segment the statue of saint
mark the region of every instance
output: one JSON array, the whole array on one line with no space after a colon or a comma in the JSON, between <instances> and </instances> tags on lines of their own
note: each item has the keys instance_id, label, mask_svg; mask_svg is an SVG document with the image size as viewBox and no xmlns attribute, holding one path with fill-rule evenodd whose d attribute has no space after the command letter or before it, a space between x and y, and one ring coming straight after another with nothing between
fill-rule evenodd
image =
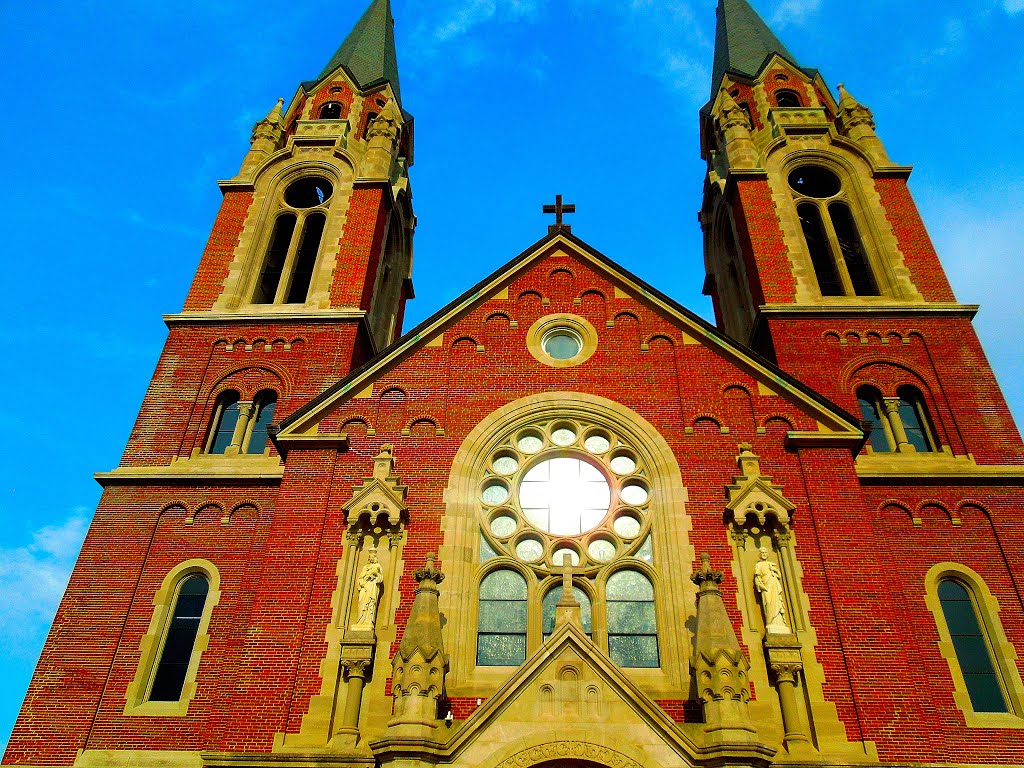
<instances>
[{"instance_id":1,"label":"statue of saint","mask_svg":"<svg viewBox=\"0 0 1024 768\"><path fill-rule=\"evenodd\" d=\"M754 585L760 595L764 611L766 630L770 633L791 633L790 629L786 622L782 586L781 572L776 564L769 560L769 550L762 546L759 550L760 559L754 569Z\"/></svg>"},{"instance_id":2,"label":"statue of saint","mask_svg":"<svg viewBox=\"0 0 1024 768\"><path fill-rule=\"evenodd\" d=\"M374 631L380 585L383 584L383 570L377 559L376 549L371 547L368 551L368 561L360 573L357 580L358 598L358 612L356 620L350 628L354 630L367 631Z\"/></svg>"}]
</instances>

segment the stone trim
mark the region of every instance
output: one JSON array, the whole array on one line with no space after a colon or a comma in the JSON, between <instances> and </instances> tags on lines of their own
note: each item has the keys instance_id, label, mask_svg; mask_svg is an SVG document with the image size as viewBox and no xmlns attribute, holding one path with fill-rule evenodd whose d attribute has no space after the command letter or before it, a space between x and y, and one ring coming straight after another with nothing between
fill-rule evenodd
<instances>
[{"instance_id":1,"label":"stone trim","mask_svg":"<svg viewBox=\"0 0 1024 768\"><path fill-rule=\"evenodd\" d=\"M947 663L954 688L953 701L964 716L967 727L982 728L1024 729L1024 685L1016 661L1018 657L1017 651L1007 639L999 618L1000 604L979 574L967 566L952 562L940 562L930 568L924 579L925 602L934 617L939 636L938 649ZM986 713L974 711L966 684L938 596L938 587L941 580L951 577L964 584L974 599L977 616L988 643L993 665L1002 685L1004 695L1010 711L1006 713Z\"/></svg>"},{"instance_id":2,"label":"stone trim","mask_svg":"<svg viewBox=\"0 0 1024 768\"><path fill-rule=\"evenodd\" d=\"M169 572L153 598L154 612L147 632L140 642L140 656L135 677L126 692L125 715L155 716L187 716L189 704L196 694L198 671L202 655L209 643L208 629L213 609L219 602L221 596L219 571L213 563L204 559L192 559L180 563ZM148 700L149 690L165 641L171 612L177 600L178 588L186 577L195 573L203 573L209 580L209 590L204 607L181 695L178 701L156 702Z\"/></svg>"},{"instance_id":3,"label":"stone trim","mask_svg":"<svg viewBox=\"0 0 1024 768\"><path fill-rule=\"evenodd\" d=\"M362 320L367 315L365 311L356 309L301 311L290 309L291 305L266 305L270 310L259 314L248 312L187 312L163 315L163 320L168 327L183 324L189 325L226 323L237 324L254 324L296 322L306 323L317 322L336 322L340 320Z\"/></svg>"},{"instance_id":4,"label":"stone trim","mask_svg":"<svg viewBox=\"0 0 1024 768\"><path fill-rule=\"evenodd\" d=\"M543 364L556 368L572 367L581 364L590 358L596 350L598 342L598 333L589 321L578 315L567 313L556 313L541 317L527 330L526 341L528 349L532 356ZM578 336L582 346L580 352L571 358L562 360L551 356L544 350L542 342L547 333L559 328L565 328Z\"/></svg>"}]
</instances>

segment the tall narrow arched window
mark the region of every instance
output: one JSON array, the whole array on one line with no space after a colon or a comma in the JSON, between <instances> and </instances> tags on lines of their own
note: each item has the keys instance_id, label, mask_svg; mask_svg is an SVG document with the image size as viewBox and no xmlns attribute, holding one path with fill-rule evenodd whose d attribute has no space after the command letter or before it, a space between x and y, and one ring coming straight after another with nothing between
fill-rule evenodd
<instances>
[{"instance_id":1,"label":"tall narrow arched window","mask_svg":"<svg viewBox=\"0 0 1024 768\"><path fill-rule=\"evenodd\" d=\"M557 586L548 591L544 596L542 608L542 625L543 637L546 641L554 631L555 623L556 606L563 596L563 586ZM584 631L588 636L592 636L592 608L590 598L580 587L572 586L572 594L581 607L581 621Z\"/></svg>"},{"instance_id":2,"label":"tall narrow arched window","mask_svg":"<svg viewBox=\"0 0 1024 768\"><path fill-rule=\"evenodd\" d=\"M234 433L239 417L239 393L230 389L219 396L216 403L207 440L206 452L213 454L224 454L232 442Z\"/></svg>"},{"instance_id":3,"label":"tall narrow arched window","mask_svg":"<svg viewBox=\"0 0 1024 768\"><path fill-rule=\"evenodd\" d=\"M610 576L606 585L606 601L609 655L614 662L622 667L656 667L660 666L653 586L648 578L638 571L622 570Z\"/></svg>"},{"instance_id":4,"label":"tall narrow arched window","mask_svg":"<svg viewBox=\"0 0 1024 768\"><path fill-rule=\"evenodd\" d=\"M899 398L899 417L901 421L909 443L919 452L931 452L937 450L934 435L929 424L923 398L920 392L916 388L909 386L903 386L896 391Z\"/></svg>"},{"instance_id":5,"label":"tall narrow arched window","mask_svg":"<svg viewBox=\"0 0 1024 768\"><path fill-rule=\"evenodd\" d=\"M788 180L795 199L799 219L821 296L877 296L881 293L849 201L852 193L837 175L824 167L808 165L799 167L790 172Z\"/></svg>"},{"instance_id":6,"label":"tall narrow arched window","mask_svg":"<svg viewBox=\"0 0 1024 768\"><path fill-rule=\"evenodd\" d=\"M860 387L857 391L857 395L863 420L869 423L871 427L869 439L872 450L877 453L894 451L894 447L891 440L890 429L886 419L882 398L878 390L872 387Z\"/></svg>"},{"instance_id":7,"label":"tall narrow arched window","mask_svg":"<svg viewBox=\"0 0 1024 768\"><path fill-rule=\"evenodd\" d=\"M273 421L277 398L276 392L271 391L260 392L254 400L254 412L250 422L251 430L245 452L249 454L263 454L266 447L268 438L268 427Z\"/></svg>"},{"instance_id":8,"label":"tall narrow arched window","mask_svg":"<svg viewBox=\"0 0 1024 768\"><path fill-rule=\"evenodd\" d=\"M513 570L497 570L487 575L481 583L480 590L477 644L477 664L483 666L515 666L524 663L526 656L527 613L527 584L522 575Z\"/></svg>"},{"instance_id":9,"label":"tall narrow arched window","mask_svg":"<svg viewBox=\"0 0 1024 768\"><path fill-rule=\"evenodd\" d=\"M343 112L343 108L341 103L332 101L322 105L319 111L318 119L333 120L341 119Z\"/></svg>"},{"instance_id":10,"label":"tall narrow arched window","mask_svg":"<svg viewBox=\"0 0 1024 768\"><path fill-rule=\"evenodd\" d=\"M944 617L952 640L952 644L975 712L1010 712L1009 706L993 661L990 643L979 619L978 612L969 590L957 580L943 578L938 587L938 594Z\"/></svg>"},{"instance_id":11,"label":"tall narrow arched window","mask_svg":"<svg viewBox=\"0 0 1024 768\"><path fill-rule=\"evenodd\" d=\"M307 299L326 223L326 214L333 192L333 185L324 177L308 176L294 181L285 188L280 201L283 210L276 218L260 270L253 289L252 304L304 303Z\"/></svg>"},{"instance_id":12,"label":"tall narrow arched window","mask_svg":"<svg viewBox=\"0 0 1024 768\"><path fill-rule=\"evenodd\" d=\"M148 695L148 700L163 702L180 700L209 591L209 580L204 574L192 573L184 578L178 585L174 607L164 633L157 663Z\"/></svg>"}]
</instances>

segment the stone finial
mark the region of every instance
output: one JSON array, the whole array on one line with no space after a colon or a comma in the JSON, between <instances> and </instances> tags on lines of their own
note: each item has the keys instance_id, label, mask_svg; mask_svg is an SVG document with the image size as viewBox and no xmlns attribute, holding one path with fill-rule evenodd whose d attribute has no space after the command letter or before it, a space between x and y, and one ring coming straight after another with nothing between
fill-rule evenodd
<instances>
[{"instance_id":1,"label":"stone finial","mask_svg":"<svg viewBox=\"0 0 1024 768\"><path fill-rule=\"evenodd\" d=\"M878 163L888 163L889 159L881 142L875 132L875 124L871 110L856 100L849 92L841 82L838 86L840 98L837 116L837 122L841 132L862 146L872 157Z\"/></svg>"},{"instance_id":2,"label":"stone finial","mask_svg":"<svg viewBox=\"0 0 1024 768\"><path fill-rule=\"evenodd\" d=\"M254 172L262 163L265 158L277 150L284 133L284 116L283 111L284 99L280 97L265 118L255 124L252 131L251 140L251 147L244 160L240 175L248 175Z\"/></svg>"},{"instance_id":3,"label":"stone finial","mask_svg":"<svg viewBox=\"0 0 1024 768\"><path fill-rule=\"evenodd\" d=\"M392 473L395 463L393 453L393 446L390 444L383 444L378 454L374 459L374 464L373 477L378 480L383 480L389 477Z\"/></svg>"},{"instance_id":4,"label":"stone finial","mask_svg":"<svg viewBox=\"0 0 1024 768\"><path fill-rule=\"evenodd\" d=\"M747 710L750 694L748 674L749 664L741 649L724 604L719 586L723 578L723 573L712 569L709 554L701 555L702 567L691 576L692 581L699 585L694 665L698 694L704 709L706 728L709 738L726 741L733 740L750 741L756 735Z\"/></svg>"},{"instance_id":5,"label":"stone finial","mask_svg":"<svg viewBox=\"0 0 1024 768\"><path fill-rule=\"evenodd\" d=\"M419 585L414 594L413 602L403 635L393 660L392 687L394 702L394 716L388 724L389 731L396 735L426 739L439 723L437 716L437 701L443 695L447 662L443 649L437 585L444 581L444 576L435 566L433 553L428 553L425 566L415 571L413 575Z\"/></svg>"},{"instance_id":6,"label":"stone finial","mask_svg":"<svg viewBox=\"0 0 1024 768\"><path fill-rule=\"evenodd\" d=\"M392 165L397 152L399 138L403 122L402 112L392 98L367 127L367 150L361 165L361 175L363 179L390 180Z\"/></svg>"},{"instance_id":7,"label":"stone finial","mask_svg":"<svg viewBox=\"0 0 1024 768\"><path fill-rule=\"evenodd\" d=\"M718 126L723 138L724 147L730 168L751 169L758 167L759 163L758 154L752 139L753 126L749 115L733 98L725 87L721 88L718 110Z\"/></svg>"}]
</instances>

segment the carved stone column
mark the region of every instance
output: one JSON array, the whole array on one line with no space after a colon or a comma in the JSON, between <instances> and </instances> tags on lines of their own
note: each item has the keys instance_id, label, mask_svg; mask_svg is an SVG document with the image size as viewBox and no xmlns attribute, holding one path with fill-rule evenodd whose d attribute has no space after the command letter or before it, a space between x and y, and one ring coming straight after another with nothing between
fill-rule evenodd
<instances>
[{"instance_id":1,"label":"carved stone column","mask_svg":"<svg viewBox=\"0 0 1024 768\"><path fill-rule=\"evenodd\" d=\"M784 741L788 751L793 752L811 746L803 727L796 692L796 687L799 674L803 667L800 641L795 635L783 635L769 633L764 641L770 667L775 676L780 703L784 729Z\"/></svg>"},{"instance_id":2,"label":"carved stone column","mask_svg":"<svg viewBox=\"0 0 1024 768\"><path fill-rule=\"evenodd\" d=\"M883 402L885 413L894 437L897 443L896 450L901 453L910 452L916 452L916 449L910 442L899 412L900 404L900 398L883 398Z\"/></svg>"},{"instance_id":3,"label":"carved stone column","mask_svg":"<svg viewBox=\"0 0 1024 768\"><path fill-rule=\"evenodd\" d=\"M349 632L342 641L341 664L347 683L342 721L335 731L335 743L342 746L354 747L359 739L359 718L363 691L366 679L371 671L376 644L376 638L372 633L358 632Z\"/></svg>"},{"instance_id":4,"label":"carved stone column","mask_svg":"<svg viewBox=\"0 0 1024 768\"><path fill-rule=\"evenodd\" d=\"M238 402L238 417L232 435L231 442L225 451L225 455L236 455L240 452L242 443L254 410L254 402Z\"/></svg>"}]
</instances>

